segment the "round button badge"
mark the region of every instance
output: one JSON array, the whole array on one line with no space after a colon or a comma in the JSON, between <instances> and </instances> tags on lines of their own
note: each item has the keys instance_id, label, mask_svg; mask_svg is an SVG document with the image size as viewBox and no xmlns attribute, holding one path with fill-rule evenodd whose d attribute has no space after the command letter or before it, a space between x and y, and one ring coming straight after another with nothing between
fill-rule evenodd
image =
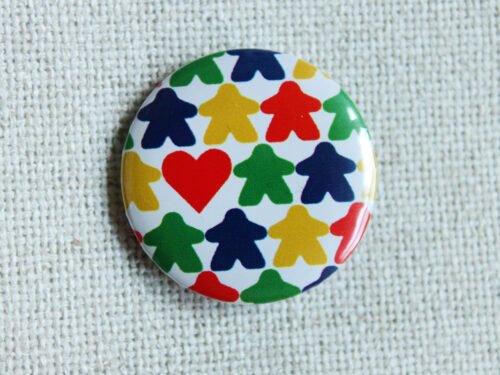
<instances>
[{"instance_id":1,"label":"round button badge","mask_svg":"<svg viewBox=\"0 0 500 375\"><path fill-rule=\"evenodd\" d=\"M242 49L221 52L206 56L184 66L158 84L139 110L131 126L123 152L122 167L122 191L128 219L143 248L158 266L179 284L205 296L227 302L264 303L289 298L316 286L333 274L350 256L358 244L369 221L376 188L376 166L369 133L360 114L351 100L330 77L312 65L289 54L253 49Z\"/></svg>"}]
</instances>

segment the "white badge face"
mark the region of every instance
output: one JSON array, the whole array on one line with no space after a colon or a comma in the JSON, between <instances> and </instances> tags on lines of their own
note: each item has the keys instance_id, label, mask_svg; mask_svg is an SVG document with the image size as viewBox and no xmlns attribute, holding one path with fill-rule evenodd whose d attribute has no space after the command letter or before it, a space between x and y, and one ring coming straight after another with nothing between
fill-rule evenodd
<instances>
[{"instance_id":1,"label":"white badge face","mask_svg":"<svg viewBox=\"0 0 500 375\"><path fill-rule=\"evenodd\" d=\"M320 283L334 273L349 257L359 242L369 221L376 187L376 168L369 133L355 105L331 78L313 66L293 56L269 51L248 49L220 52L199 59L179 69L157 86L143 104L131 126L124 150L122 164L122 191L129 221L144 249L160 268L181 285L211 298L227 302L265 303L292 297Z\"/></svg>"}]
</instances>

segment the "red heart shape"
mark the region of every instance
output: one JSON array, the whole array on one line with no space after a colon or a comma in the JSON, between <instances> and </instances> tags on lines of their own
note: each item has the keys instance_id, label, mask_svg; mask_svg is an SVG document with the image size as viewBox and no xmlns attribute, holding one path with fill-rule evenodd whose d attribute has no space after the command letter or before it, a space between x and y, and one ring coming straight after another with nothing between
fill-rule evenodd
<instances>
[{"instance_id":1,"label":"red heart shape","mask_svg":"<svg viewBox=\"0 0 500 375\"><path fill-rule=\"evenodd\" d=\"M183 151L176 151L166 156L162 165L162 172L166 181L175 190L199 213L204 209L227 180L230 175L232 167L231 161L229 157L225 152L215 149L211 149L200 155L198 159Z\"/></svg>"}]
</instances>

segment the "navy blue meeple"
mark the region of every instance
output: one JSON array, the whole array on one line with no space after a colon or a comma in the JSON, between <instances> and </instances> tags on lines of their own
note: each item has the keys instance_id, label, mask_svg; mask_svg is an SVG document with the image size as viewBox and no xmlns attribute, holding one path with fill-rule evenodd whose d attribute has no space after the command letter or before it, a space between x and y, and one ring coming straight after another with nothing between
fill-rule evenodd
<instances>
[{"instance_id":1,"label":"navy blue meeple","mask_svg":"<svg viewBox=\"0 0 500 375\"><path fill-rule=\"evenodd\" d=\"M296 171L299 175L309 176L301 196L301 201L306 204L320 203L328 192L336 202L349 202L354 200L354 193L348 181L344 175L355 171L356 165L353 161L337 153L335 148L331 143L323 142L316 146L314 153L309 157L297 164Z\"/></svg>"},{"instance_id":2,"label":"navy blue meeple","mask_svg":"<svg viewBox=\"0 0 500 375\"><path fill-rule=\"evenodd\" d=\"M325 280L327 279L336 272L338 268L335 266L326 266L321 273L320 277L315 281L310 284L309 284L302 289L302 293L320 284Z\"/></svg>"},{"instance_id":3,"label":"navy blue meeple","mask_svg":"<svg viewBox=\"0 0 500 375\"><path fill-rule=\"evenodd\" d=\"M255 241L265 238L267 234L266 228L248 220L244 212L240 209L234 209L228 210L222 222L206 232L205 236L208 242L218 243L216 250L211 262L211 269L214 271L223 271L231 269L237 260L241 261L242 266L248 269L257 269L265 267L265 261Z\"/></svg>"},{"instance_id":4,"label":"navy blue meeple","mask_svg":"<svg viewBox=\"0 0 500 375\"><path fill-rule=\"evenodd\" d=\"M188 118L194 117L197 113L197 107L191 103L181 100L172 88L166 88L158 91L154 101L142 108L137 115L137 118L142 121L148 121L149 123L142 139L141 144L144 149L160 148L168 136L176 146L190 146L195 144L195 138L186 120Z\"/></svg>"},{"instance_id":5,"label":"navy blue meeple","mask_svg":"<svg viewBox=\"0 0 500 375\"><path fill-rule=\"evenodd\" d=\"M234 56L239 56L231 74L231 80L235 82L241 82L250 81L255 75L258 70L264 78L268 80L280 80L285 78L285 73L281 65L278 61L275 56L278 52L253 49L240 49L227 51L228 54Z\"/></svg>"}]
</instances>

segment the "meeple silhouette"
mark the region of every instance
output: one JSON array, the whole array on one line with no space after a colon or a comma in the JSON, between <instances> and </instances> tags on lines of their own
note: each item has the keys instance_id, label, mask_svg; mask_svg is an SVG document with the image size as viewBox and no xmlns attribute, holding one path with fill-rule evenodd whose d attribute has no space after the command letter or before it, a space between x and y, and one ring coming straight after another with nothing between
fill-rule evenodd
<instances>
[{"instance_id":1,"label":"meeple silhouette","mask_svg":"<svg viewBox=\"0 0 500 375\"><path fill-rule=\"evenodd\" d=\"M191 83L194 77L197 76L200 80L202 82L206 84L218 84L223 82L224 78L220 70L213 59L224 55L224 52L218 52L198 59L182 67L173 73L170 79L170 85L173 87L186 86Z\"/></svg>"},{"instance_id":2,"label":"meeple silhouette","mask_svg":"<svg viewBox=\"0 0 500 375\"><path fill-rule=\"evenodd\" d=\"M275 267L290 267L294 265L299 257L302 257L307 264L314 265L326 264L327 260L327 255L317 237L328 235L328 225L325 223L312 217L304 206L299 205L291 206L285 218L269 228L269 237L282 240L275 255L273 262Z\"/></svg>"},{"instance_id":3,"label":"meeple silhouette","mask_svg":"<svg viewBox=\"0 0 500 375\"><path fill-rule=\"evenodd\" d=\"M230 209L226 214L222 222L214 227L208 230L205 235L207 241L219 244L211 261L211 269L214 271L223 271L231 269L237 260L241 261L242 266L248 269L256 269L265 267L265 261L255 241L265 238L267 234L266 228L248 220L244 212L240 209Z\"/></svg>"},{"instance_id":4,"label":"meeple silhouette","mask_svg":"<svg viewBox=\"0 0 500 375\"><path fill-rule=\"evenodd\" d=\"M293 200L293 195L282 176L293 174L294 170L294 164L277 156L269 145L262 144L255 147L250 157L234 167L234 174L238 177L247 179L240 195L239 200L240 205L244 206L255 205L259 204L266 194L274 204L280 204L291 203Z\"/></svg>"},{"instance_id":5,"label":"meeple silhouette","mask_svg":"<svg viewBox=\"0 0 500 375\"><path fill-rule=\"evenodd\" d=\"M269 142L281 142L286 140L292 131L302 140L315 140L320 138L320 133L310 113L319 111L321 108L321 102L317 99L304 93L296 82L288 81L283 83L279 89L278 93L261 103L261 112L274 115L266 133L266 140Z\"/></svg>"},{"instance_id":6,"label":"meeple silhouette","mask_svg":"<svg viewBox=\"0 0 500 375\"><path fill-rule=\"evenodd\" d=\"M253 125L248 116L259 112L259 103L240 94L238 88L233 84L222 84L214 97L200 105L199 110L199 115L207 117L212 117L204 136L204 142L209 145L214 144L221 144L225 142L230 132L238 142L244 143L257 141L258 137L257 133Z\"/></svg>"},{"instance_id":7,"label":"meeple silhouette","mask_svg":"<svg viewBox=\"0 0 500 375\"><path fill-rule=\"evenodd\" d=\"M234 82L250 81L255 75L258 70L264 78L268 80L279 80L284 79L285 75L284 71L281 65L278 61L275 56L277 52L252 49L227 50L227 54L239 57L232 71L231 78Z\"/></svg>"},{"instance_id":8,"label":"meeple silhouette","mask_svg":"<svg viewBox=\"0 0 500 375\"><path fill-rule=\"evenodd\" d=\"M308 204L321 202L327 193L337 202L348 202L354 200L354 193L348 181L344 175L355 171L356 165L353 161L338 154L334 146L330 143L326 142L322 142L316 146L314 153L309 157L297 164L296 171L299 175L309 176L301 196L302 202Z\"/></svg>"},{"instance_id":9,"label":"meeple silhouette","mask_svg":"<svg viewBox=\"0 0 500 375\"><path fill-rule=\"evenodd\" d=\"M335 113L335 116L330 128L328 135L329 139L334 140L344 140L348 139L353 131L359 133L361 129L367 130L366 126L359 112L354 104L344 91L341 90L339 94L326 100L323 104L323 109L329 113Z\"/></svg>"},{"instance_id":10,"label":"meeple silhouette","mask_svg":"<svg viewBox=\"0 0 500 375\"><path fill-rule=\"evenodd\" d=\"M165 273L170 271L175 262L183 272L199 272L203 269L201 262L193 247L193 244L201 243L204 239L203 232L185 223L181 215L175 212L170 212L164 216L160 225L156 228L145 234L144 239L145 244L152 247L157 247L152 258Z\"/></svg>"},{"instance_id":11,"label":"meeple silhouette","mask_svg":"<svg viewBox=\"0 0 500 375\"><path fill-rule=\"evenodd\" d=\"M148 149L161 147L168 136L169 137L176 146L190 146L195 144L195 138L185 118L194 117L197 113L197 107L192 104L182 100L178 97L174 90L170 88L165 88L158 91L154 101L142 108L138 113L137 118L142 121L148 121L149 123L142 139L141 144L143 148Z\"/></svg>"}]
</instances>

